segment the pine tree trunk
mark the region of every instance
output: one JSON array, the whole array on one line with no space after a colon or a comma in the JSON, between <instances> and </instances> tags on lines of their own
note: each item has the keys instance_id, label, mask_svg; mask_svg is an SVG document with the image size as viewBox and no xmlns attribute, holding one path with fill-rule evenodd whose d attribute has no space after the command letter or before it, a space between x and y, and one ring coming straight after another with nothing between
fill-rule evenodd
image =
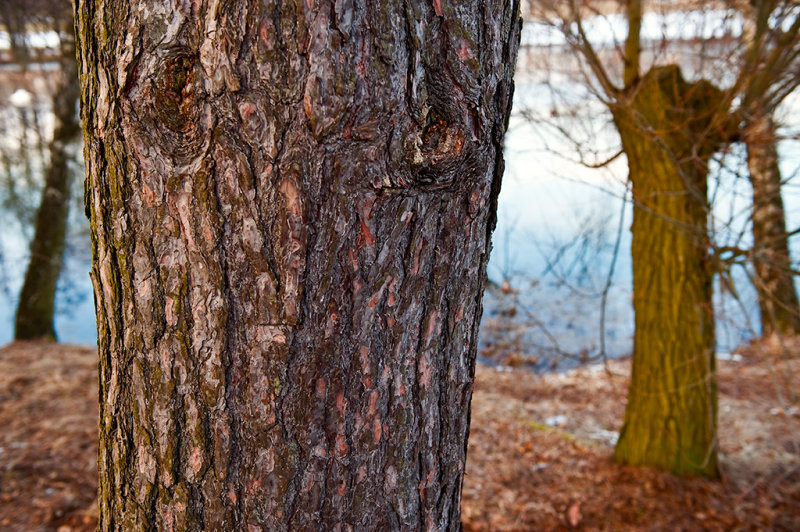
<instances>
[{"instance_id":1,"label":"pine tree trunk","mask_svg":"<svg viewBox=\"0 0 800 532\"><path fill-rule=\"evenodd\" d=\"M75 43L71 23L61 33L60 78L53 101L53 111L55 123L53 138L49 147L50 158L30 249L30 260L20 295L15 324L15 339L56 338L53 325L57 282L61 271L67 228L72 178L68 164L69 160L68 145L75 141L80 132L80 125L75 111L80 95Z\"/></svg>"},{"instance_id":2,"label":"pine tree trunk","mask_svg":"<svg viewBox=\"0 0 800 532\"><path fill-rule=\"evenodd\" d=\"M93 231L95 293L101 373L100 470L100 530L458 530L481 295L502 169L502 143L513 90L512 76L519 36L518 2L357 2L350 0L133 1L87 0L77 3L88 177L87 209Z\"/></svg>"},{"instance_id":3,"label":"pine tree trunk","mask_svg":"<svg viewBox=\"0 0 800 532\"><path fill-rule=\"evenodd\" d=\"M714 346L714 320L712 306L712 271L707 264L707 160L722 142L714 124L716 106L722 99L719 91L705 81L690 85L683 80L677 66L652 69L628 96L630 105L615 109L615 119L629 163L634 202L632 233L633 289L635 332L632 375L624 423L615 452L615 460L634 465L652 466L677 473L696 473L711 476L717 476L716 437L716 396Z\"/></svg>"},{"instance_id":4,"label":"pine tree trunk","mask_svg":"<svg viewBox=\"0 0 800 532\"><path fill-rule=\"evenodd\" d=\"M774 334L800 334L800 305L794 284L787 236L785 213L781 193L781 175L778 163L775 126L770 115L757 108L748 113L748 123L745 129L745 141L747 146L749 173L753 191L753 250L754 282L757 292L761 316L762 333L765 337Z\"/></svg>"}]
</instances>

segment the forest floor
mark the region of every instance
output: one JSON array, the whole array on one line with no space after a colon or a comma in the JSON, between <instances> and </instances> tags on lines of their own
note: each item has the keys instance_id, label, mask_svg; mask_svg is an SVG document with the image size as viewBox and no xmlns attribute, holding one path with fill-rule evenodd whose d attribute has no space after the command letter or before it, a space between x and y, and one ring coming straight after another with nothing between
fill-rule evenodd
<instances>
[{"instance_id":1,"label":"forest floor","mask_svg":"<svg viewBox=\"0 0 800 532\"><path fill-rule=\"evenodd\" d=\"M734 360L719 362L720 413L719 426L722 481L678 477L648 469L627 467L611 463L612 443L623 415L629 362L616 360L605 367L586 367L565 373L538 375L524 368L478 365L463 500L463 518L465 531L594 530L800 530L800 341L784 349L770 344L742 349ZM0 531L88 531L96 528L97 368L95 350L88 348L36 343L16 343L0 348Z\"/></svg>"}]
</instances>

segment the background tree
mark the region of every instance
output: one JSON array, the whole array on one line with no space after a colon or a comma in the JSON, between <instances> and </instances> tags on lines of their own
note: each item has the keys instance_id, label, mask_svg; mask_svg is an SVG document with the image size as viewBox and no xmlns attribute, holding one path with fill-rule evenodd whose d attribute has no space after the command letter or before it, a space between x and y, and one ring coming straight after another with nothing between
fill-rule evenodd
<instances>
[{"instance_id":1,"label":"background tree","mask_svg":"<svg viewBox=\"0 0 800 532\"><path fill-rule=\"evenodd\" d=\"M80 91L78 76L71 4L60 0L53 0L38 6L40 10L33 13L23 11L22 19L34 23L52 25L57 29L60 39L58 80L53 98L54 131L49 146L49 158L41 200L36 216L35 231L30 248L30 259L18 304L15 327L15 339L56 338L53 323L57 282L60 274L67 231L72 175L69 166L69 145L79 138L80 126L77 114L77 107Z\"/></svg>"},{"instance_id":2,"label":"background tree","mask_svg":"<svg viewBox=\"0 0 800 532\"><path fill-rule=\"evenodd\" d=\"M800 9L795 2L769 0L757 2L737 1L734 5L741 11L743 18L743 48L739 83L742 96L741 113L743 122L742 137L747 147L749 176L753 193L752 221L753 247L749 252L754 267L754 283L759 299L762 335L800 333L800 308L791 263L785 213L781 192L782 179L778 158L777 141L779 137L774 117L777 107L800 85Z\"/></svg>"},{"instance_id":3,"label":"background tree","mask_svg":"<svg viewBox=\"0 0 800 532\"><path fill-rule=\"evenodd\" d=\"M610 113L628 163L633 203L632 252L635 325L632 376L625 419L615 453L616 459L630 464L655 466L678 473L690 472L716 476L716 386L714 380L714 316L712 306L713 269L709 254L707 179L709 160L727 141L729 96L707 81L686 82L679 64L651 62L642 75L641 57L645 49L640 33L645 5L638 0L624 3L627 36L618 48L598 49L584 25L591 16L609 15L595 11L591 3L540 4L539 19L563 21L556 25L572 49L577 51L590 83Z\"/></svg>"},{"instance_id":4,"label":"background tree","mask_svg":"<svg viewBox=\"0 0 800 532\"><path fill-rule=\"evenodd\" d=\"M797 311L786 227L780 192L781 178L777 163L776 134L771 113L796 88L798 63L798 7L790 2L724 2L717 4L626 1L622 2L532 2L533 19L556 30L579 55L576 67L580 81L608 109L628 163L633 195L633 290L635 325L633 374L625 421L615 455L620 461L657 466L673 471L716 475L715 454L714 320L711 305L713 273L720 272L730 281L729 265L744 256L752 258L764 332L791 332ZM748 146L750 174L754 197L752 211L753 247L718 245L707 221L714 218L707 196L709 160L730 141L744 141ZM677 11L686 20L662 23L663 38L653 38L653 24L643 40L641 32L644 17L658 14L664 22ZM573 114L559 115L555 110L548 119L570 140L576 139L569 125L579 118ZM601 149L593 138L594 149L577 144L580 155ZM697 24L697 16L720 20ZM694 82L685 82L684 71L688 68ZM616 158L595 161L602 165ZM714 82L700 80L705 75Z\"/></svg>"},{"instance_id":5,"label":"background tree","mask_svg":"<svg viewBox=\"0 0 800 532\"><path fill-rule=\"evenodd\" d=\"M196 2L83 0L77 4L88 183L87 210L92 224L101 385L100 456L100 528L104 530L161 529L400 529L457 530L482 289L502 169L502 142L510 107L520 24L517 2L351 2L347 0Z\"/></svg>"},{"instance_id":6,"label":"background tree","mask_svg":"<svg viewBox=\"0 0 800 532\"><path fill-rule=\"evenodd\" d=\"M716 386L714 380L714 316L712 306L712 271L708 258L707 220L708 216L707 186L708 160L721 146L724 137L719 134L718 122L721 91L704 81L691 84L683 80L679 66L654 67L640 80L634 76L626 85L628 100L613 111L628 161L634 202L632 232L633 286L635 321L633 367L624 422L615 451L615 459L635 465L649 465L680 473L688 472L716 476Z\"/></svg>"}]
</instances>

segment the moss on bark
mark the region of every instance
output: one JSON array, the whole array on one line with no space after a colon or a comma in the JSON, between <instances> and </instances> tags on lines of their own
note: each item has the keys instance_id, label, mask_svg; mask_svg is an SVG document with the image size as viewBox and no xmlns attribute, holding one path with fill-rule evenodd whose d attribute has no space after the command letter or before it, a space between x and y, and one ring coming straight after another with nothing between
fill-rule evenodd
<instances>
[{"instance_id":1,"label":"moss on bark","mask_svg":"<svg viewBox=\"0 0 800 532\"><path fill-rule=\"evenodd\" d=\"M619 462L656 467L677 473L695 473L710 476L718 475L716 433L717 403L714 349L714 316L712 308L712 269L708 266L707 203L707 160L720 147L722 140L716 121L722 93L706 81L690 84L684 81L677 66L653 68L627 95L628 104L617 109L614 116L629 163L634 202L632 255L635 322L633 369L624 422L614 456Z\"/></svg>"}]
</instances>

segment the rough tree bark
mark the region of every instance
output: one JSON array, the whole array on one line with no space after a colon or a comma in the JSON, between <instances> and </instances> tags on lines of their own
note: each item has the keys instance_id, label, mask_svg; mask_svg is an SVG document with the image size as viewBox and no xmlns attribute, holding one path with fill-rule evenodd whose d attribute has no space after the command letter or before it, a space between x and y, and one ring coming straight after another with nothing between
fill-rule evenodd
<instances>
[{"instance_id":1,"label":"rough tree bark","mask_svg":"<svg viewBox=\"0 0 800 532\"><path fill-rule=\"evenodd\" d=\"M632 233L633 293L635 320L633 367L624 422L615 451L615 459L628 464L653 466L677 473L694 473L717 476L716 431L717 394L715 381L714 318L712 306L712 268L708 265L707 203L707 159L721 147L723 139L716 122L723 93L704 80L690 85L684 81L677 65L651 69L626 97L626 104L614 108L614 117L628 161L634 201Z\"/></svg>"},{"instance_id":2,"label":"rough tree bark","mask_svg":"<svg viewBox=\"0 0 800 532\"><path fill-rule=\"evenodd\" d=\"M77 3L87 167L87 211L93 230L95 291L101 375L100 470L101 530L457 530L482 288L503 164L501 148L512 95L512 76L520 30L517 0L487 2L310 0L168 1L83 0Z\"/></svg>"},{"instance_id":3,"label":"rough tree bark","mask_svg":"<svg viewBox=\"0 0 800 532\"><path fill-rule=\"evenodd\" d=\"M753 237L752 259L754 270L754 284L757 292L761 319L762 336L775 334L800 334L800 305L794 283L791 260L789 251L785 212L781 192L782 180L778 160L776 128L770 113L756 107L747 112L747 124L742 134L747 147L749 175L753 193L752 229Z\"/></svg>"},{"instance_id":4,"label":"rough tree bark","mask_svg":"<svg viewBox=\"0 0 800 532\"><path fill-rule=\"evenodd\" d=\"M42 197L36 218L34 235L30 249L30 259L20 295L15 324L15 339L19 340L41 338L56 339L53 323L57 283L61 270L66 236L72 178L69 166L68 144L76 141L80 131L80 124L76 112L80 92L74 35L71 20L67 20L61 29L60 60L59 80L53 100L53 112L55 123L53 138L49 146L49 160Z\"/></svg>"}]
</instances>

